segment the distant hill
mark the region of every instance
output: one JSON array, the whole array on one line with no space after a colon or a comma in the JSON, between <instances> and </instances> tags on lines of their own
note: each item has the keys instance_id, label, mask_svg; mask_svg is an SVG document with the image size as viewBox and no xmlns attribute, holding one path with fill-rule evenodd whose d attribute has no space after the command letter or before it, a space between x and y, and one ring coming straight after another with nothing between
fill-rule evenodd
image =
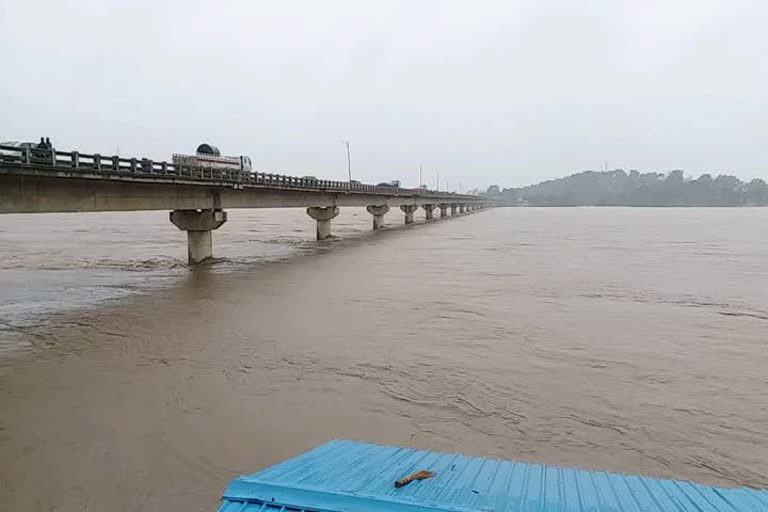
<instances>
[{"instance_id":1,"label":"distant hill","mask_svg":"<svg viewBox=\"0 0 768 512\"><path fill-rule=\"evenodd\" d=\"M640 173L634 170L627 173L621 169L607 172L586 171L563 178L546 181L526 187L500 190L496 187L490 187L487 193L507 204L538 206L762 206L768 205L768 185L761 179L756 178L746 183L731 175L720 175L715 178L706 173L695 179L684 177L683 171L677 170L668 173Z\"/></svg>"}]
</instances>

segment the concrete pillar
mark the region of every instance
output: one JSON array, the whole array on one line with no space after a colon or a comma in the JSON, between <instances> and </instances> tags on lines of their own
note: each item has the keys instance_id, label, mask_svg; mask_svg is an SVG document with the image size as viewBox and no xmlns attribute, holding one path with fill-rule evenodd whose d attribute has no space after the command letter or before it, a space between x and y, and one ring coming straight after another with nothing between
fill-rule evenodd
<instances>
[{"instance_id":1,"label":"concrete pillar","mask_svg":"<svg viewBox=\"0 0 768 512\"><path fill-rule=\"evenodd\" d=\"M464 204L460 204L459 207L459 213L463 214L464 213L466 212L466 206Z\"/></svg>"},{"instance_id":2,"label":"concrete pillar","mask_svg":"<svg viewBox=\"0 0 768 512\"><path fill-rule=\"evenodd\" d=\"M445 204L440 204L439 206L438 204L440 211L440 218L444 218L448 216L448 212L447 212L449 205Z\"/></svg>"},{"instance_id":3,"label":"concrete pillar","mask_svg":"<svg viewBox=\"0 0 768 512\"><path fill-rule=\"evenodd\" d=\"M436 207L436 205L432 204L425 204L421 207L425 210L426 216L426 220L433 220L434 216L433 217L433 212Z\"/></svg>"},{"instance_id":4,"label":"concrete pillar","mask_svg":"<svg viewBox=\"0 0 768 512\"><path fill-rule=\"evenodd\" d=\"M402 211L403 211L405 215L405 219L404 224L412 224L414 221L414 213L418 207L417 205L401 205L400 207Z\"/></svg>"},{"instance_id":5,"label":"concrete pillar","mask_svg":"<svg viewBox=\"0 0 768 512\"><path fill-rule=\"evenodd\" d=\"M338 207L309 207L306 211L309 216L317 221L317 226L316 230L317 240L323 240L329 238L331 235L331 220L337 216L339 212Z\"/></svg>"},{"instance_id":6,"label":"concrete pillar","mask_svg":"<svg viewBox=\"0 0 768 512\"><path fill-rule=\"evenodd\" d=\"M378 230L382 228L384 223L384 215L389 211L389 207L385 205L381 206L367 206L367 211L373 215L373 231Z\"/></svg>"},{"instance_id":7,"label":"concrete pillar","mask_svg":"<svg viewBox=\"0 0 768 512\"><path fill-rule=\"evenodd\" d=\"M220 210L175 210L170 213L170 221L179 229L187 232L188 242L188 265L194 265L202 263L212 258L212 231L218 228L227 221L227 213Z\"/></svg>"},{"instance_id":8,"label":"concrete pillar","mask_svg":"<svg viewBox=\"0 0 768 512\"><path fill-rule=\"evenodd\" d=\"M453 216L457 215L458 204L452 204L450 205L451 211L451 216Z\"/></svg>"}]
</instances>

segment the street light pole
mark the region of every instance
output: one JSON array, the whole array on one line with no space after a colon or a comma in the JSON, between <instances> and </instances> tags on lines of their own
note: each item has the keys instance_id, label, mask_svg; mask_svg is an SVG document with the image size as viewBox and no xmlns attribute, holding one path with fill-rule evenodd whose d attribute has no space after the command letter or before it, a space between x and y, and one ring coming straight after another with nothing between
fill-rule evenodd
<instances>
[{"instance_id":1,"label":"street light pole","mask_svg":"<svg viewBox=\"0 0 768 512\"><path fill-rule=\"evenodd\" d=\"M347 153L348 173L348 184L350 191L352 186L351 169L350 147L350 145L349 141L344 140L342 141L346 146Z\"/></svg>"},{"instance_id":2,"label":"street light pole","mask_svg":"<svg viewBox=\"0 0 768 512\"><path fill-rule=\"evenodd\" d=\"M419 189L421 189L423 185L422 170L422 165L420 165L419 168Z\"/></svg>"}]
</instances>

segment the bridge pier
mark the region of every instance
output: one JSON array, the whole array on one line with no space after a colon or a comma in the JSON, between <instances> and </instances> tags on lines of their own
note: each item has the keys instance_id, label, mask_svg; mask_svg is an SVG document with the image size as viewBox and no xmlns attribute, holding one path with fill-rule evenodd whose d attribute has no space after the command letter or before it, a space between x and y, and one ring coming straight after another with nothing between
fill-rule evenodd
<instances>
[{"instance_id":1,"label":"bridge pier","mask_svg":"<svg viewBox=\"0 0 768 512\"><path fill-rule=\"evenodd\" d=\"M405 219L404 221L405 225L414 223L414 213L418 207L417 205L401 205L400 208L405 214Z\"/></svg>"},{"instance_id":2,"label":"bridge pier","mask_svg":"<svg viewBox=\"0 0 768 512\"><path fill-rule=\"evenodd\" d=\"M447 212L449 205L445 204L439 204L440 214L440 218L444 218L448 216L448 212Z\"/></svg>"},{"instance_id":3,"label":"bridge pier","mask_svg":"<svg viewBox=\"0 0 768 512\"><path fill-rule=\"evenodd\" d=\"M466 211L466 206L464 204L460 204L459 207L459 212L460 214L464 214Z\"/></svg>"},{"instance_id":4,"label":"bridge pier","mask_svg":"<svg viewBox=\"0 0 768 512\"><path fill-rule=\"evenodd\" d=\"M450 206L451 212L451 216L453 216L457 215L458 207L458 205L456 204L451 204Z\"/></svg>"},{"instance_id":5,"label":"bridge pier","mask_svg":"<svg viewBox=\"0 0 768 512\"><path fill-rule=\"evenodd\" d=\"M228 214L222 210L175 210L170 213L170 221L179 229L187 232L188 246L188 265L196 265L211 259L213 255L212 248L212 231L218 228L226 222Z\"/></svg>"},{"instance_id":6,"label":"bridge pier","mask_svg":"<svg viewBox=\"0 0 768 512\"><path fill-rule=\"evenodd\" d=\"M373 215L373 231L378 230L382 228L384 224L384 216L389 210L389 206L386 205L380 206L371 205L366 208L369 213Z\"/></svg>"},{"instance_id":7,"label":"bridge pier","mask_svg":"<svg viewBox=\"0 0 768 512\"><path fill-rule=\"evenodd\" d=\"M317 240L323 240L331 237L331 220L337 216L339 212L339 208L335 207L310 207L306 210L308 215L312 218L316 220L317 224L316 232Z\"/></svg>"},{"instance_id":8,"label":"bridge pier","mask_svg":"<svg viewBox=\"0 0 768 512\"><path fill-rule=\"evenodd\" d=\"M425 211L427 221L435 219L434 218L433 212L437 205L433 204L425 204L421 206Z\"/></svg>"}]
</instances>

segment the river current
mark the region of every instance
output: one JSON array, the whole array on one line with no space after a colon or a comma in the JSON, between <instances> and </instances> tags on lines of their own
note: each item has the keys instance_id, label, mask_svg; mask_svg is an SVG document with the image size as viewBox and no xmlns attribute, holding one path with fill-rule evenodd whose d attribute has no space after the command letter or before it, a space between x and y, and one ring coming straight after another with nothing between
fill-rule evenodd
<instances>
[{"instance_id":1,"label":"river current","mask_svg":"<svg viewBox=\"0 0 768 512\"><path fill-rule=\"evenodd\" d=\"M501 208L404 228L400 210L387 214L388 229L373 234L366 210L349 208L334 221L335 240L314 242L314 224L303 210L231 210L228 222L214 234L214 264L190 270L185 266L186 236L168 221L168 212L0 215L0 501L9 510L212 510L228 482L335 437L697 481L708 484L768 487L768 209Z\"/></svg>"}]
</instances>

